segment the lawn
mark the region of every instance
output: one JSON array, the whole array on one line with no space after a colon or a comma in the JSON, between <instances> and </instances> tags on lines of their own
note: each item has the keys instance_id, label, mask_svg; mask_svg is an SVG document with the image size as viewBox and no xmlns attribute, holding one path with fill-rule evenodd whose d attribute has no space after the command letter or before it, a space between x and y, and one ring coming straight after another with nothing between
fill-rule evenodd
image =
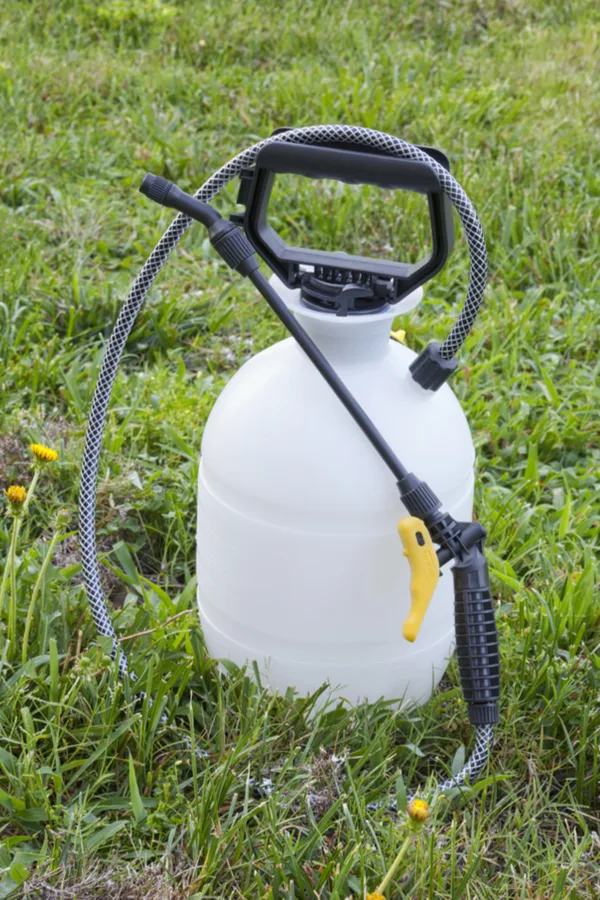
<instances>
[{"instance_id":1,"label":"lawn","mask_svg":"<svg viewBox=\"0 0 600 900\"><path fill-rule=\"evenodd\" d=\"M478 453L477 512L489 532L489 557L503 656L502 718L490 767L464 794L438 802L423 829L412 838L387 898L595 898L600 896L600 568L598 563L600 354L600 15L594 0L433 0L328 2L149 0L3 0L0 18L0 488L32 482L31 442L47 443L61 455L43 469L17 541L15 568L0 615L0 898L332 898L361 898L380 883L408 834L405 817L367 811L370 802L420 787L426 794L469 749L471 736L454 661L437 694L424 708L401 714L383 705L328 707L314 715L314 699L271 696L238 671L223 677L206 653L195 607L194 554L195 483L203 424L222 387L246 358L284 335L262 300L214 255L200 226L191 229L158 280L131 336L113 397L101 463L97 518L104 576L117 630L142 689L155 700L138 705L131 685L120 683L106 643L97 640L87 607L77 551L77 482L87 414L105 343L133 278L172 217L136 192L145 171L154 171L193 191L225 160L280 125L359 123L445 150L482 219L490 248L491 274L484 307L452 383L471 424ZM313 207L305 190L291 184L281 207L283 225L307 228L315 244L349 247L359 225L370 248L394 238L399 256L418 255L426 234L422 209L412 199L399 232L397 211L371 194L364 219ZM452 257L417 311L397 321L415 350L446 334L465 291L469 259L460 232ZM10 552L12 522L3 496L0 523L0 572ZM253 786L265 777L275 784L271 797L259 796ZM235 209L234 190L218 201L223 212Z\"/></svg>"}]
</instances>

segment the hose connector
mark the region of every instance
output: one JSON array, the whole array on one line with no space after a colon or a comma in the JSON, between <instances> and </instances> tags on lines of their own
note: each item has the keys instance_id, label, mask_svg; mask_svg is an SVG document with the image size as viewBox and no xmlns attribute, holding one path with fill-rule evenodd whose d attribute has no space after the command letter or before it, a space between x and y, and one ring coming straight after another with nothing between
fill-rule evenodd
<instances>
[{"instance_id":1,"label":"hose connector","mask_svg":"<svg viewBox=\"0 0 600 900\"><path fill-rule=\"evenodd\" d=\"M255 253L255 249L240 227L229 221L221 218L210 227L208 233L211 244L229 266L243 276L248 276L252 272L259 268L259 263Z\"/></svg>"},{"instance_id":2,"label":"hose connector","mask_svg":"<svg viewBox=\"0 0 600 900\"><path fill-rule=\"evenodd\" d=\"M409 366L413 380L425 390L437 391L457 369L458 363L456 357L445 358L441 352L441 344L432 341Z\"/></svg>"}]
</instances>

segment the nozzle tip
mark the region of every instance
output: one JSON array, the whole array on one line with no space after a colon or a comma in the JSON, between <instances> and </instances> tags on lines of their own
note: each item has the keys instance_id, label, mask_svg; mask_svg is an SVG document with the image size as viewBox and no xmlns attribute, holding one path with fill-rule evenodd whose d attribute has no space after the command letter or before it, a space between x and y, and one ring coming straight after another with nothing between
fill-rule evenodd
<instances>
[{"instance_id":1,"label":"nozzle tip","mask_svg":"<svg viewBox=\"0 0 600 900\"><path fill-rule=\"evenodd\" d=\"M139 190L143 194L159 204L164 205L173 183L163 177L147 173L144 178Z\"/></svg>"}]
</instances>

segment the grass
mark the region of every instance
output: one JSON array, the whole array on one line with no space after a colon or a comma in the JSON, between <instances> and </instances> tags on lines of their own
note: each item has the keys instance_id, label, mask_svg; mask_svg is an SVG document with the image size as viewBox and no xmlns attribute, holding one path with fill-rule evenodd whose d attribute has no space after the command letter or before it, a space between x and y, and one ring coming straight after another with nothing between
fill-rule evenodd
<instances>
[{"instance_id":1,"label":"grass","mask_svg":"<svg viewBox=\"0 0 600 900\"><path fill-rule=\"evenodd\" d=\"M222 678L205 651L194 600L194 483L203 424L219 391L244 359L283 336L279 325L247 286L226 271L194 228L161 276L133 332L113 399L101 467L97 517L106 580L120 636L148 633L125 644L140 684L156 701L139 709L94 633L82 588L75 536L76 483L86 418L103 348L129 283L171 218L136 194L143 171L152 170L194 189L225 159L279 125L355 122L445 149L484 222L492 256L486 308L468 344L454 386L473 428L479 459L477 509L487 529L504 664L503 715L492 767L464 796L439 806L401 864L388 898L594 898L599 896L600 620L598 545L600 115L597 99L600 21L594 2L483 0L330 3L109 0L103 3L4 0L0 28L0 483L30 481L30 440L59 448L61 460L44 471L18 540L15 583L17 646L7 644L8 603L0 627L0 897L131 898L348 898L376 888L403 843L405 826L365 805L395 790L399 773L409 788L433 782L471 739L453 662L441 689L426 707L401 717L384 706L328 708L313 716L311 699L270 696L239 671ZM405 216L371 195L362 222L347 196L316 210L306 190L289 186L281 227L346 247L360 223L362 247L392 240L406 259L426 242L425 220L415 200ZM415 350L446 333L464 293L467 270L464 242L458 244L443 274L427 287L427 301L403 325ZM277 789L270 800L255 797L250 778L271 777ZM62 507L71 513L50 560L45 559ZM11 520L0 520L0 566L10 552ZM34 606L25 664L21 652L32 595ZM203 760L187 751L188 738L209 752ZM320 797L316 814L305 803L307 787ZM234 208L233 191L220 208Z\"/></svg>"}]
</instances>

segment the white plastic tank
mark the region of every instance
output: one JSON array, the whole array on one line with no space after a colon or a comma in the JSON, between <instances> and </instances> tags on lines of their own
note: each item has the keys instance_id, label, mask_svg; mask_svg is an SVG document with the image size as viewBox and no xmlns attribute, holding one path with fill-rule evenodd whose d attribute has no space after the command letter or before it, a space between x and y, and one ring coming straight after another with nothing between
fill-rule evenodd
<instances>
[{"instance_id":1,"label":"white plastic tank","mask_svg":"<svg viewBox=\"0 0 600 900\"><path fill-rule=\"evenodd\" d=\"M410 573L397 530L398 520L408 514L400 501L394 477L295 341L289 337L251 358L231 379L216 402L205 428L199 477L197 563L199 613L208 649L214 658L231 660L240 665L256 660L265 684L282 692L291 686L303 696L328 682L334 694L354 703L381 698L425 703L444 672L453 646L453 584L447 569L438 584L416 641L410 644L402 637L402 626L410 607ZM275 286L405 465L429 485L459 522L472 519L474 450L467 420L448 384L432 393L414 384L408 369L416 353L388 337L396 309L344 317L303 307L297 296L276 280ZM419 302L420 293L402 302L403 311Z\"/></svg>"}]
</instances>

